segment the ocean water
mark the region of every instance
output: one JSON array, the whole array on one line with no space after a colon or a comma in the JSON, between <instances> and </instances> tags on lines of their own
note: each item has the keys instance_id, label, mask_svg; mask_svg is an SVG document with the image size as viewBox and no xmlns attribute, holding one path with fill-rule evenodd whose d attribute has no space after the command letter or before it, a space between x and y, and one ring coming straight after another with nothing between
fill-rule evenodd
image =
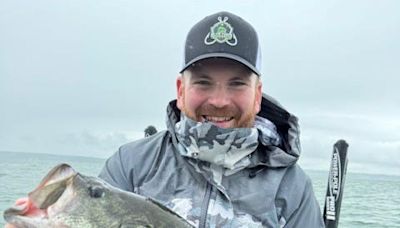
<instances>
[{"instance_id":1,"label":"ocean water","mask_svg":"<svg viewBox=\"0 0 400 228\"><path fill-rule=\"evenodd\" d=\"M374 175L369 174L347 173L345 182L339 221L339 228L400 228L400 176ZM322 171L309 171L305 170L311 178L314 186L314 191L321 208L321 212L323 212L324 200L327 188L328 172ZM351 162L347 165L350 166Z\"/></svg>"},{"instance_id":2,"label":"ocean water","mask_svg":"<svg viewBox=\"0 0 400 228\"><path fill-rule=\"evenodd\" d=\"M400 176L371 175L365 174L348 173L346 178L339 222L339 228L400 228ZM4 210L12 205L17 198L25 197L28 192L32 191L51 168L60 163L68 163L76 170L86 175L97 176L101 169L105 160L96 158L65 156L41 154L0 152L0 214L2 215ZM324 198L326 191L328 175L327 171L306 171L313 181L315 193L323 212ZM4 227L4 220L1 215L0 222L0 227Z\"/></svg>"}]
</instances>

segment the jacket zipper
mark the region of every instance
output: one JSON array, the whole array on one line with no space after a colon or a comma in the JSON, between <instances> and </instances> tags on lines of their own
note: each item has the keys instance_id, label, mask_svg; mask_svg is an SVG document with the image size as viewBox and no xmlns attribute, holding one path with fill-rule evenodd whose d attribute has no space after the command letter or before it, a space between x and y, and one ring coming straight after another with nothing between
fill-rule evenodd
<instances>
[{"instance_id":1,"label":"jacket zipper","mask_svg":"<svg viewBox=\"0 0 400 228\"><path fill-rule=\"evenodd\" d=\"M206 226L207 217L208 207L209 205L212 188L212 185L208 182L207 182L205 194L202 206L200 217L199 228L205 228Z\"/></svg>"}]
</instances>

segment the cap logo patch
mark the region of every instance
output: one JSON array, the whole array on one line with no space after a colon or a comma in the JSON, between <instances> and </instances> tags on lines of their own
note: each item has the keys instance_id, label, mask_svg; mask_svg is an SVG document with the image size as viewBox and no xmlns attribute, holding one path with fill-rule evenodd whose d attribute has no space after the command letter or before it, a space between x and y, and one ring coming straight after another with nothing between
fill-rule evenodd
<instances>
[{"instance_id":1,"label":"cap logo patch","mask_svg":"<svg viewBox=\"0 0 400 228\"><path fill-rule=\"evenodd\" d=\"M231 46L236 46L237 44L237 40L236 36L233 32L233 27L227 22L228 18L229 17L223 17L225 18L218 17L218 22L214 24L214 25L210 27L210 31L207 35L204 40L205 45L211 45L217 42L223 44L221 43L225 43Z\"/></svg>"}]
</instances>

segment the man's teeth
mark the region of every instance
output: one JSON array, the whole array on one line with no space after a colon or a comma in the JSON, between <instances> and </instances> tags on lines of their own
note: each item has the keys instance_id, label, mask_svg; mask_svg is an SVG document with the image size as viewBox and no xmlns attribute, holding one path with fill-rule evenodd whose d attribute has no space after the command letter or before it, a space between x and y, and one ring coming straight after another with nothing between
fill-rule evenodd
<instances>
[{"instance_id":1,"label":"man's teeth","mask_svg":"<svg viewBox=\"0 0 400 228\"><path fill-rule=\"evenodd\" d=\"M229 121L234 118L232 117L222 117L208 116L204 116L205 120L207 121L214 122L218 122Z\"/></svg>"}]
</instances>

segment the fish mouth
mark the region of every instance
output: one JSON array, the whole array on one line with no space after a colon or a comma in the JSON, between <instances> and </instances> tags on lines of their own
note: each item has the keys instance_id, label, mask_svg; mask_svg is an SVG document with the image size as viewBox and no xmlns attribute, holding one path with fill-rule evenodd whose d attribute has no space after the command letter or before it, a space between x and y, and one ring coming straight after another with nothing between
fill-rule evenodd
<instances>
[{"instance_id":1,"label":"fish mouth","mask_svg":"<svg viewBox=\"0 0 400 228\"><path fill-rule=\"evenodd\" d=\"M31 226L39 227L38 222L48 219L48 208L52 205L56 203L67 187L69 181L73 179L78 173L66 164L60 164L52 169L42 180L40 184L33 191L28 194L28 197L17 200L14 206L4 211L4 219L9 223L18 225L18 227L33 227Z\"/></svg>"}]
</instances>

